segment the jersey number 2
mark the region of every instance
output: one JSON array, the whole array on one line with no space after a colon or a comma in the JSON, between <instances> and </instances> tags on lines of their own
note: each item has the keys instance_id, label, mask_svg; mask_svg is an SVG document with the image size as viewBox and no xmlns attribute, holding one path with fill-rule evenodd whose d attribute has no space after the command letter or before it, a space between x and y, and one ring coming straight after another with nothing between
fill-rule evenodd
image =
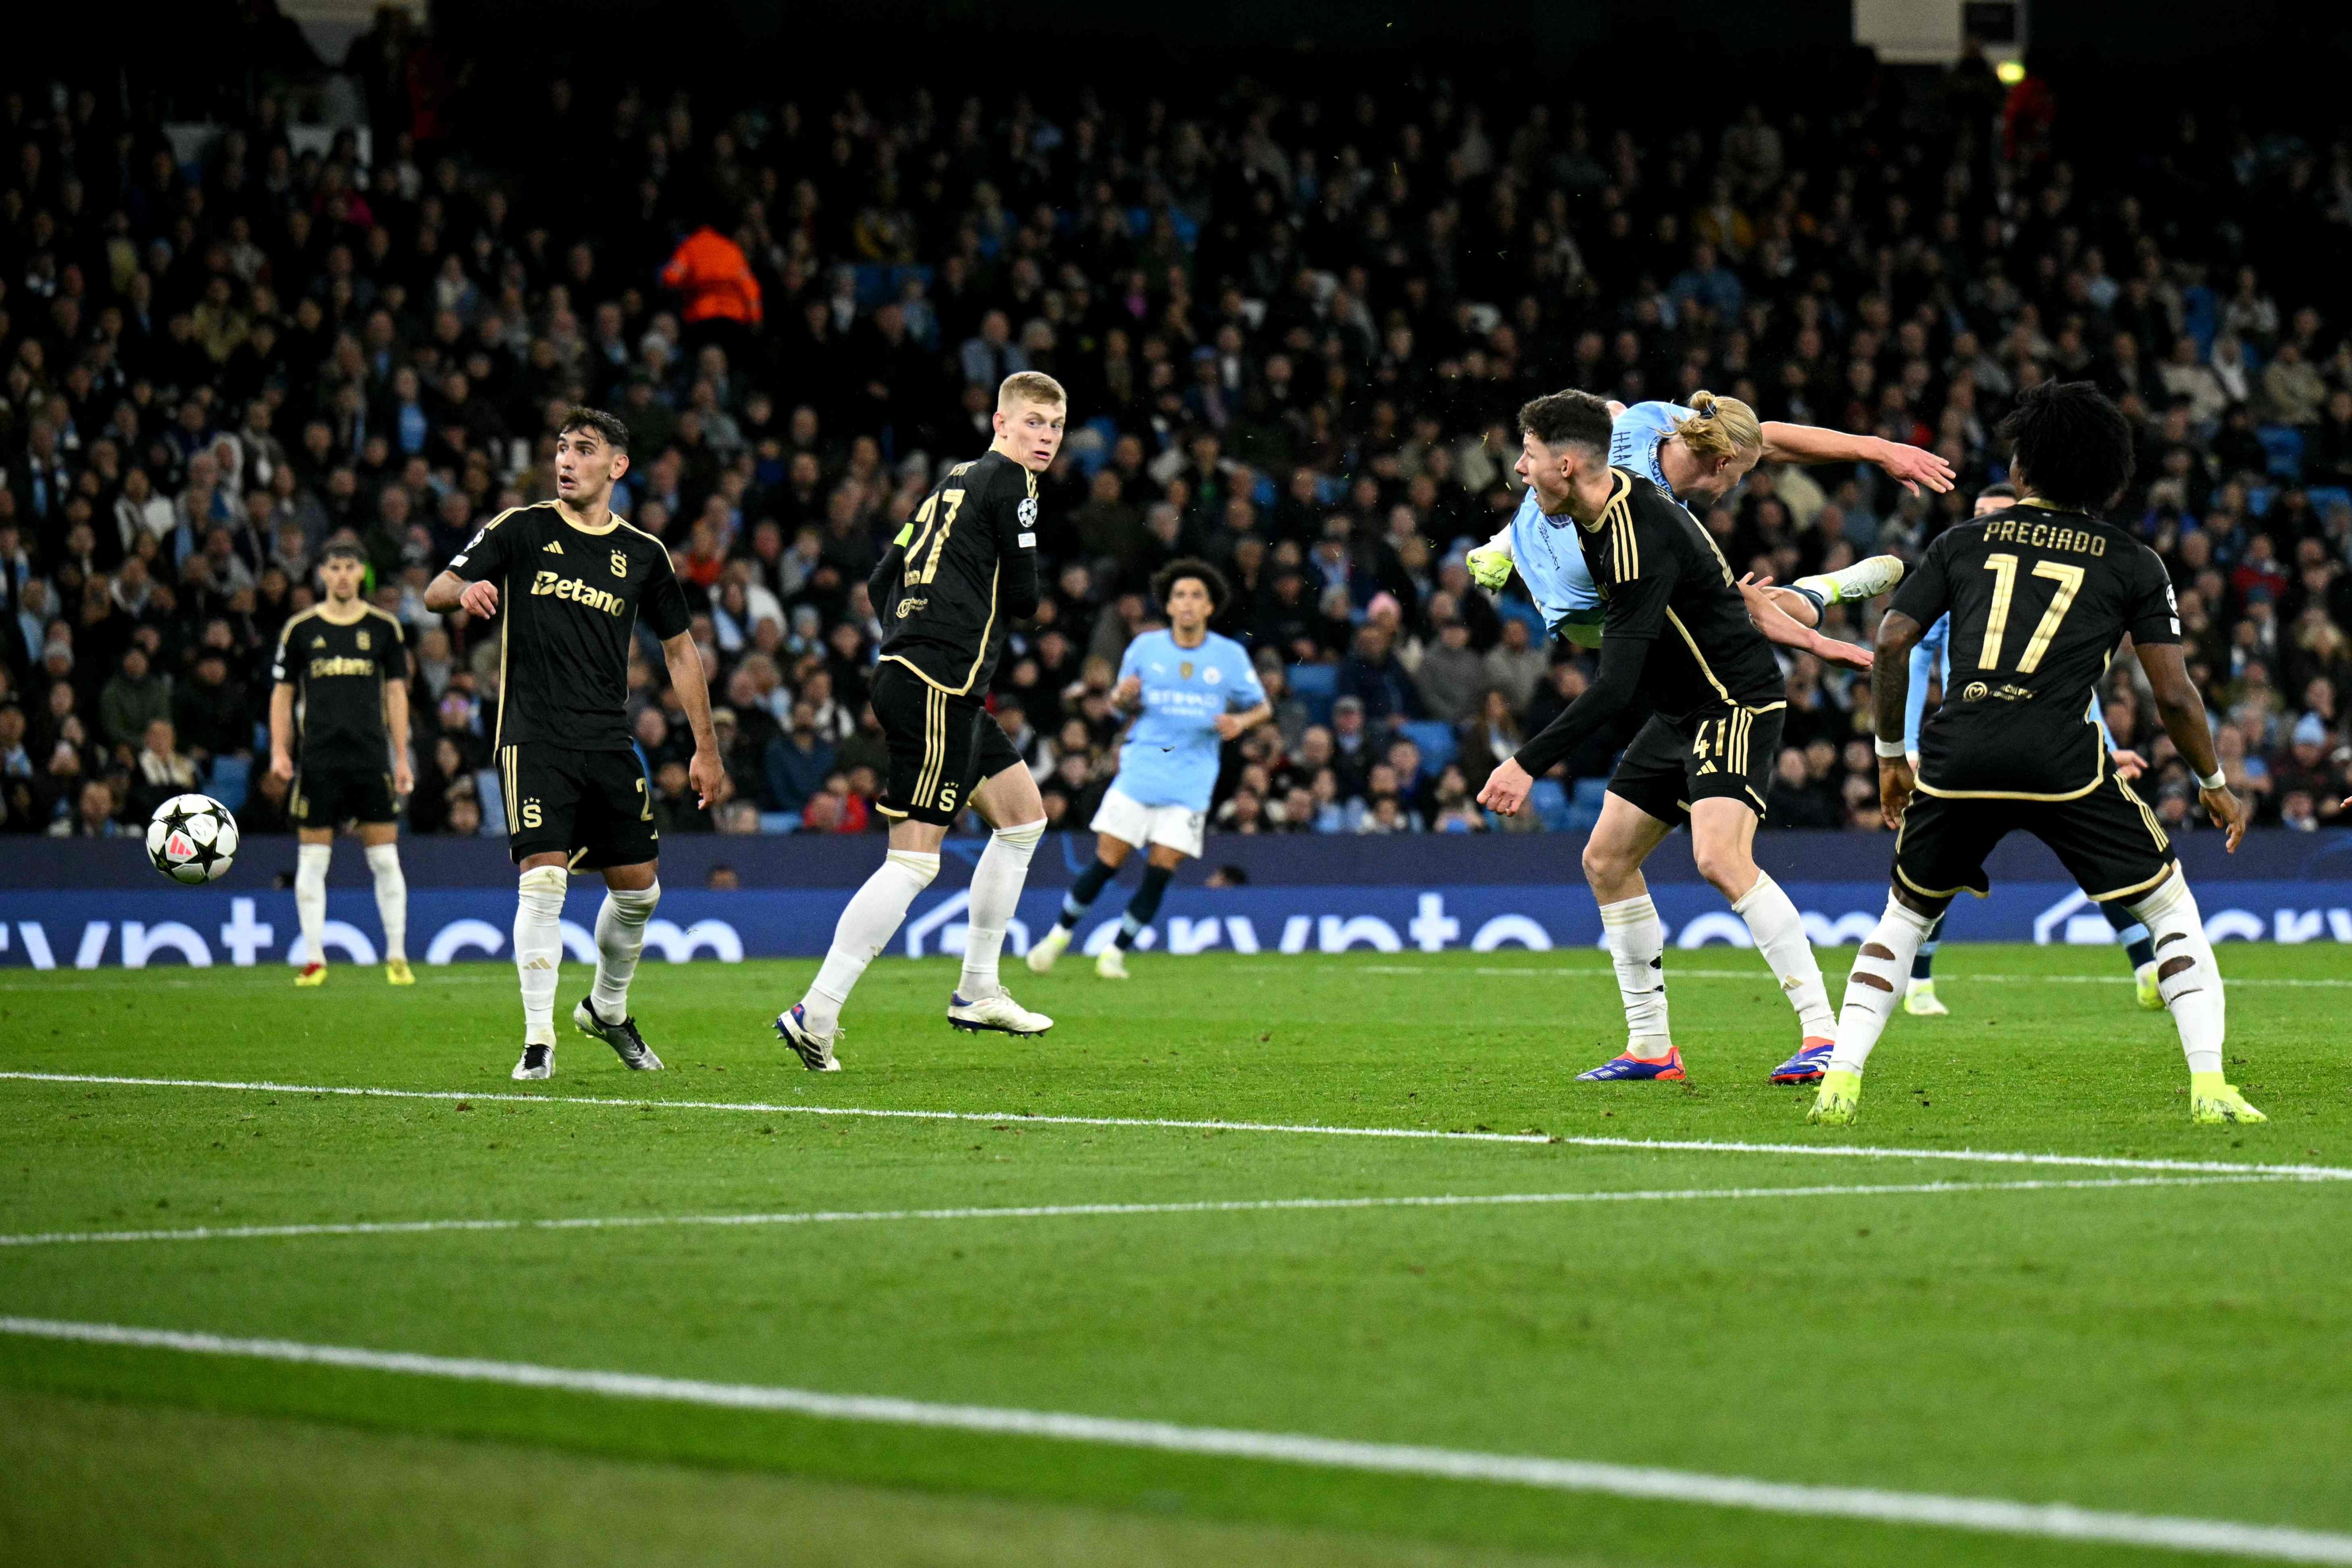
<instances>
[{"instance_id":1,"label":"jersey number 2","mask_svg":"<svg viewBox=\"0 0 2352 1568\"><path fill-rule=\"evenodd\" d=\"M2050 604L2029 639L2016 668L2019 674L2034 673L2078 595L2086 574L2084 568L2045 560L2035 564L2031 575L2053 580L2058 585ZM1995 574L1996 582L1979 653L1979 668L1998 668L2006 626L2015 588L2019 559L2014 553L2002 552L1987 556L1984 567Z\"/></svg>"},{"instance_id":2,"label":"jersey number 2","mask_svg":"<svg viewBox=\"0 0 2352 1568\"><path fill-rule=\"evenodd\" d=\"M940 558L966 493L961 488L945 490L927 499L914 519L921 528L908 550L904 585L911 587L929 584L934 580ZM945 517L940 520L935 538L931 530L940 503L945 502ZM927 540L931 543L928 558L923 557L923 548Z\"/></svg>"}]
</instances>

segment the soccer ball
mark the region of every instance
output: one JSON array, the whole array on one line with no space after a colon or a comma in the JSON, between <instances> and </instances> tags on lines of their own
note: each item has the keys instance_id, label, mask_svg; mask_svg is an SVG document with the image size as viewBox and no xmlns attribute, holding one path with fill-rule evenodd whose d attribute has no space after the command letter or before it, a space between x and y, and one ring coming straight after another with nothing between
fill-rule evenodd
<instances>
[{"instance_id":1,"label":"soccer ball","mask_svg":"<svg viewBox=\"0 0 2352 1568\"><path fill-rule=\"evenodd\" d=\"M203 795L187 794L168 800L153 814L146 836L146 848L156 869L175 882L198 886L219 878L230 870L241 837L233 814L219 802Z\"/></svg>"}]
</instances>

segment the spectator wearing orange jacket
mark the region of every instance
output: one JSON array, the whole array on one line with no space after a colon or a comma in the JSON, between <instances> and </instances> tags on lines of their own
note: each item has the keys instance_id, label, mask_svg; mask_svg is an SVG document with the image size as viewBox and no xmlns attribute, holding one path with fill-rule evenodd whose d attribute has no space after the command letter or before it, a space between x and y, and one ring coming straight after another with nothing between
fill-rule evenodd
<instances>
[{"instance_id":1,"label":"spectator wearing orange jacket","mask_svg":"<svg viewBox=\"0 0 2352 1568\"><path fill-rule=\"evenodd\" d=\"M761 289L743 249L732 239L706 224L688 235L661 271L661 283L683 296L682 314L690 350L713 342L728 352L730 363L740 366L752 332L763 318Z\"/></svg>"}]
</instances>

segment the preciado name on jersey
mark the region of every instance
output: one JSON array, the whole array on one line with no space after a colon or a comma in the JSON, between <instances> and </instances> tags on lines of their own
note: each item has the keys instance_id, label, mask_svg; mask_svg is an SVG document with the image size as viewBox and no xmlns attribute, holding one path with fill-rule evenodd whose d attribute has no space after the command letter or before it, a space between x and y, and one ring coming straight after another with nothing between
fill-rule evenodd
<instances>
[{"instance_id":1,"label":"preciado name on jersey","mask_svg":"<svg viewBox=\"0 0 2352 1568\"><path fill-rule=\"evenodd\" d=\"M583 581L575 578L559 579L557 572L542 569L535 574L530 592L535 596L551 596L576 603L617 617L627 612L628 606L619 596L608 591L593 588Z\"/></svg>"}]
</instances>

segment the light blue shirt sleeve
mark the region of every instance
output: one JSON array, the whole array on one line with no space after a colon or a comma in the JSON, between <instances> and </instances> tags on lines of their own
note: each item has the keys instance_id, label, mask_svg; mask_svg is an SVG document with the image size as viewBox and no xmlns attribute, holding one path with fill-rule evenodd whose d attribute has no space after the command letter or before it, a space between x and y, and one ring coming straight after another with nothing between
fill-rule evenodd
<instances>
[{"instance_id":1,"label":"light blue shirt sleeve","mask_svg":"<svg viewBox=\"0 0 2352 1568\"><path fill-rule=\"evenodd\" d=\"M1234 694L1231 703L1234 710L1245 710L1267 701L1266 694L1247 650L1238 642L1219 637L1220 650L1228 679Z\"/></svg>"},{"instance_id":2,"label":"light blue shirt sleeve","mask_svg":"<svg viewBox=\"0 0 2352 1568\"><path fill-rule=\"evenodd\" d=\"M2088 718L2096 725L2106 751L2111 753L2118 749L2115 738L2105 721L2101 705L2095 691L2089 703Z\"/></svg>"},{"instance_id":3,"label":"light blue shirt sleeve","mask_svg":"<svg viewBox=\"0 0 2352 1568\"><path fill-rule=\"evenodd\" d=\"M1647 401L1631 405L1613 423L1609 455L1610 465L1646 477L1671 496L1672 489L1666 484L1658 454L1663 442L1673 435L1690 411L1671 402Z\"/></svg>"},{"instance_id":4,"label":"light blue shirt sleeve","mask_svg":"<svg viewBox=\"0 0 2352 1568\"><path fill-rule=\"evenodd\" d=\"M1906 752L1917 753L1929 680L1939 673L1947 679L1948 672L1944 668L1949 631L1948 614L1934 623L1910 653L1909 678L1906 700L1904 742Z\"/></svg>"},{"instance_id":5,"label":"light blue shirt sleeve","mask_svg":"<svg viewBox=\"0 0 2352 1568\"><path fill-rule=\"evenodd\" d=\"M1145 643L1156 634L1146 634L1130 639L1122 656L1118 679L1122 681L1139 671L1140 664L1140 652Z\"/></svg>"}]
</instances>

